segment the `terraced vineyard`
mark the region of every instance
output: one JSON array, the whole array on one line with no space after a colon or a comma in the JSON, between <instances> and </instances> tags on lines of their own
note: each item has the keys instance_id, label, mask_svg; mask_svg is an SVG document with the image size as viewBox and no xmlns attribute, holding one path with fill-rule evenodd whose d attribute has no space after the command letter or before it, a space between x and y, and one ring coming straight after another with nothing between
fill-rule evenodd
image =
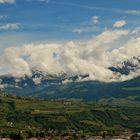
<instances>
[{"instance_id":1,"label":"terraced vineyard","mask_svg":"<svg viewBox=\"0 0 140 140\"><path fill-rule=\"evenodd\" d=\"M31 99L27 99L18 97L3 95L3 97L0 97L0 136L9 136L13 133L18 132L20 129L24 133L35 135L36 133L41 132L45 133L45 135L49 135L49 131L52 134L71 133L89 134L92 135L101 134L102 132L106 132L111 135L118 134L125 131L140 131L140 107L138 103L136 106L130 104L130 105L125 106L125 104L121 105L114 103L108 104L110 103L98 103L92 102L70 101L48 101Z\"/></svg>"}]
</instances>

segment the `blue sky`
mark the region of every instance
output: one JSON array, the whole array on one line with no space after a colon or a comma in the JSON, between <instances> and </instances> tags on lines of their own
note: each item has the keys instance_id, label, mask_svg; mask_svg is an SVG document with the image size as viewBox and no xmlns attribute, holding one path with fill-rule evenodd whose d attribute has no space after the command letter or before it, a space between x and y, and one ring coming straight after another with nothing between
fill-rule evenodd
<instances>
[{"instance_id":1,"label":"blue sky","mask_svg":"<svg viewBox=\"0 0 140 140\"><path fill-rule=\"evenodd\" d=\"M100 33L107 28L112 29L114 22L120 20L124 20L128 22L123 28L127 29L131 29L139 27L140 19L140 0L4 0L0 0L0 40L1 44L0 45L1 49L7 47L15 45L19 45L28 43L41 42L63 41L72 40L84 40L89 39L96 35Z\"/></svg>"}]
</instances>

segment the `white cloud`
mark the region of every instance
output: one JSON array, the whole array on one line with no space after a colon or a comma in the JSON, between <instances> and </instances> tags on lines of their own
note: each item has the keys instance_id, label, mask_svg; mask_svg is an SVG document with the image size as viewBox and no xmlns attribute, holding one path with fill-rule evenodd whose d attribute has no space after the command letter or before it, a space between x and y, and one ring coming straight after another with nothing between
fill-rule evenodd
<instances>
[{"instance_id":1,"label":"white cloud","mask_svg":"<svg viewBox=\"0 0 140 140\"><path fill-rule=\"evenodd\" d=\"M124 20L118 20L120 21L116 21L113 26L114 27L119 27L117 28L122 27L125 25L126 25L126 21Z\"/></svg>"},{"instance_id":2,"label":"white cloud","mask_svg":"<svg viewBox=\"0 0 140 140\"><path fill-rule=\"evenodd\" d=\"M19 24L17 23L7 23L9 24L0 25L0 30L14 30L19 29Z\"/></svg>"},{"instance_id":3,"label":"white cloud","mask_svg":"<svg viewBox=\"0 0 140 140\"><path fill-rule=\"evenodd\" d=\"M95 24L97 24L99 21L99 17L97 16L93 16L92 18L92 22Z\"/></svg>"},{"instance_id":4,"label":"white cloud","mask_svg":"<svg viewBox=\"0 0 140 140\"><path fill-rule=\"evenodd\" d=\"M123 36L128 35L129 31L127 30L117 30L111 31L107 30L102 33L94 38L84 43L82 42L70 42L59 44L38 44L40 45L31 44L25 45L21 47L11 47L6 49L1 57L0 62L1 67L8 67L7 72L17 77L21 77L27 75L31 75L31 70L37 70L46 72L50 74L59 74L63 71L69 75L82 74L88 74L90 75L88 79L93 80L109 81L118 80L123 80L127 78L123 76L123 77L116 75L108 69L108 67L114 65L123 60L128 59L135 55L135 56L140 54L140 49L138 48L140 41L140 39L132 39L128 41L126 45L123 46L118 49L111 51L107 51L111 47L110 45ZM39 84L39 79L35 80ZM136 51L138 53L133 53Z\"/></svg>"},{"instance_id":5,"label":"white cloud","mask_svg":"<svg viewBox=\"0 0 140 140\"><path fill-rule=\"evenodd\" d=\"M7 3L12 4L16 2L16 0L0 0L0 4L4 4Z\"/></svg>"},{"instance_id":6,"label":"white cloud","mask_svg":"<svg viewBox=\"0 0 140 140\"><path fill-rule=\"evenodd\" d=\"M9 70L12 75L17 77L21 77L25 75L31 75L31 73L29 65L24 59L21 59L23 58L18 55L20 55L19 53L19 49L17 48L12 47L10 48L6 48L4 54L1 58L1 64L2 66L6 64L6 68L8 65Z\"/></svg>"},{"instance_id":7,"label":"white cloud","mask_svg":"<svg viewBox=\"0 0 140 140\"><path fill-rule=\"evenodd\" d=\"M112 81L125 80L130 79L136 76L140 76L140 63L138 71L132 72L128 75L114 74L108 67L117 65L126 60L130 59L134 56L136 57L140 56L140 37L132 37L136 29L132 31L119 29L113 30L106 30L92 39L85 42L78 41L74 42L74 41L64 43L40 44L26 44L22 46L12 47L6 48L3 53L0 57L0 64L1 68L0 71L4 70L3 72L10 74L16 77L24 77L25 75L32 76L32 70L37 70L49 73L50 74L59 74L63 72L70 76L78 74L89 74L89 77L85 80L97 80L109 82ZM123 39L123 36L127 36L128 40L122 45L117 48L112 50L113 46L111 45L116 43ZM33 79L38 85L41 79ZM136 61L132 63L137 63Z\"/></svg>"}]
</instances>

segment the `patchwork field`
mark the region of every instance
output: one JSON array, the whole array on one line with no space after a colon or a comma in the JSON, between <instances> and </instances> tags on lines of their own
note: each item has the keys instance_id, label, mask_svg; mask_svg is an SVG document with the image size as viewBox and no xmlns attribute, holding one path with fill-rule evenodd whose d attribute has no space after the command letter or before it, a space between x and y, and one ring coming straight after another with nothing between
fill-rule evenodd
<instances>
[{"instance_id":1,"label":"patchwork field","mask_svg":"<svg viewBox=\"0 0 140 140\"><path fill-rule=\"evenodd\" d=\"M133 104L125 107L125 103L121 105L122 104L116 103L105 103L99 102L97 103L93 102L69 101L62 101L64 100L58 101L49 101L30 99L5 95L2 97L0 97L0 135L3 136L7 136L7 137L11 135L11 133L15 133L20 130L24 133L32 135L37 135L38 132L42 133L45 135L49 135L49 133L57 135L63 133L68 133L72 134L74 133L82 135L85 134L92 135L96 135L101 134L105 132L110 135L116 135L125 132L136 131L140 131L140 107L138 103L135 107Z\"/></svg>"}]
</instances>

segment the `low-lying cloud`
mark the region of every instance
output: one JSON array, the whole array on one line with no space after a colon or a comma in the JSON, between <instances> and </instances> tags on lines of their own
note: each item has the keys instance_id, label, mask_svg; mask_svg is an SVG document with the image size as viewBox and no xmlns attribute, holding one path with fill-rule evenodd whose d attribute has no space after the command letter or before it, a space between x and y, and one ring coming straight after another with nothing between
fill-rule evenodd
<instances>
[{"instance_id":1,"label":"low-lying cloud","mask_svg":"<svg viewBox=\"0 0 140 140\"><path fill-rule=\"evenodd\" d=\"M3 54L0 58L0 64L2 69L1 71L5 70L5 74L10 74L16 77L24 77L25 75L30 76L32 75L32 70L37 70L49 73L50 74L59 74L63 72L70 76L79 74L83 75L85 74L89 74L89 77L85 80L97 80L109 82L112 81L121 81L133 78L140 75L140 68L136 72L132 72L128 75L122 75L118 73L117 74L108 69L108 67L117 65L126 60L130 59L134 56L140 56L140 37L131 37L132 31L126 30L106 30L100 34L92 39L85 42L81 41L72 41L64 43L41 44L35 45L37 44L30 44L24 45L20 47L14 47L6 48ZM113 49L113 44L117 43L121 39L126 36L129 38L127 42L115 49Z\"/></svg>"}]
</instances>

